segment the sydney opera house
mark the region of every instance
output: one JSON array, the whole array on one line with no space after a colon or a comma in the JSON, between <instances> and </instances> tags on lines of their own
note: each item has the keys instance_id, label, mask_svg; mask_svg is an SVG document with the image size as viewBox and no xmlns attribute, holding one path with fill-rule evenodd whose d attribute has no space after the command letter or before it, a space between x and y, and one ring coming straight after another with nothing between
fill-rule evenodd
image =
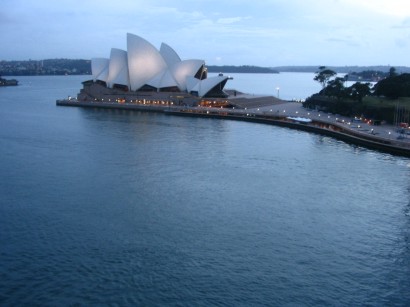
<instances>
[{"instance_id":1,"label":"sydney opera house","mask_svg":"<svg viewBox=\"0 0 410 307\"><path fill-rule=\"evenodd\" d=\"M203 60L192 59L183 61L179 56L169 45L162 43L159 50L146 40L136 35L127 33L127 50L112 48L109 58L95 58L91 59L92 73L92 80L83 82L83 88L78 96L79 100L117 101L132 102L159 100L174 104L195 105L203 104L210 99L223 101L227 96L223 89L229 77L221 75L208 78L207 69Z\"/></svg>"}]
</instances>

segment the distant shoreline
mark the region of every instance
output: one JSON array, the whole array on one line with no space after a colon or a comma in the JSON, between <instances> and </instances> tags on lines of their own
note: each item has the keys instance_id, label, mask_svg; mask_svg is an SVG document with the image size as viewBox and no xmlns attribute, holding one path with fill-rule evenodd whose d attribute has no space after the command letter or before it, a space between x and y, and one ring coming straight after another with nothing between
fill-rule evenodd
<instances>
[{"instance_id":1,"label":"distant shoreline","mask_svg":"<svg viewBox=\"0 0 410 307\"><path fill-rule=\"evenodd\" d=\"M45 75L49 76L56 75L91 75L91 61L83 59L44 59L46 60L6 61L0 61L0 75L7 76L40 76ZM320 65L295 65L266 67L251 65L207 65L208 72L215 73L260 73L275 74L283 72L312 73L317 72ZM325 66L338 73L345 73L349 74L353 72L357 73L369 70L388 72L392 66L386 65L375 65L371 66ZM402 66L395 66L397 73L410 73L410 67Z\"/></svg>"},{"instance_id":2,"label":"distant shoreline","mask_svg":"<svg viewBox=\"0 0 410 307\"><path fill-rule=\"evenodd\" d=\"M262 73L273 74L277 74L280 72L276 70L271 68L266 67L250 66L229 66L225 65L219 66L211 65L207 65L208 72L213 73Z\"/></svg>"}]
</instances>

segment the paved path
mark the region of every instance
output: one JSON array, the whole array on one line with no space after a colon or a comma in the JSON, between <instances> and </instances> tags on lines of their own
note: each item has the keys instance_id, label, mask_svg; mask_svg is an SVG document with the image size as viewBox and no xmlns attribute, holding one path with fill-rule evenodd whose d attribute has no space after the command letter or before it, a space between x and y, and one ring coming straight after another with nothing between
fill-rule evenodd
<instances>
[{"instance_id":1,"label":"paved path","mask_svg":"<svg viewBox=\"0 0 410 307\"><path fill-rule=\"evenodd\" d=\"M247 112L259 114L288 116L293 117L301 117L320 120L325 122L342 124L347 128L365 134L370 134L378 137L396 141L400 143L405 143L407 148L410 144L410 129L405 129L406 133L402 134L397 132L397 128L395 126L386 124L375 126L359 120L354 120L353 118L321 112L313 110L309 110L304 108L300 102L287 102L283 101L282 103L276 103L270 106L266 106L255 108L248 108L242 112Z\"/></svg>"}]
</instances>

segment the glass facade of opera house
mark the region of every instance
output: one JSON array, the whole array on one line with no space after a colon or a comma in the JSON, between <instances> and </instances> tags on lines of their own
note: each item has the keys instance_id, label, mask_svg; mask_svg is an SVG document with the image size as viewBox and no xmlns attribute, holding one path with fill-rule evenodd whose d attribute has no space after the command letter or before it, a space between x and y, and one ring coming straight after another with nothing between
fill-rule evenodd
<instances>
[{"instance_id":1,"label":"glass facade of opera house","mask_svg":"<svg viewBox=\"0 0 410 307\"><path fill-rule=\"evenodd\" d=\"M84 87L78 96L79 100L113 101L122 102L144 102L162 101L168 103L172 101L192 105L203 103L211 98L215 101L215 99L223 99L228 96L223 89L229 77L220 75L208 78L204 60L195 59L187 60L182 60L179 56L169 45L162 43L159 50L146 40L136 35L127 33L127 51L112 47L109 58L95 58L91 59L92 73L92 80L83 82Z\"/></svg>"}]
</instances>

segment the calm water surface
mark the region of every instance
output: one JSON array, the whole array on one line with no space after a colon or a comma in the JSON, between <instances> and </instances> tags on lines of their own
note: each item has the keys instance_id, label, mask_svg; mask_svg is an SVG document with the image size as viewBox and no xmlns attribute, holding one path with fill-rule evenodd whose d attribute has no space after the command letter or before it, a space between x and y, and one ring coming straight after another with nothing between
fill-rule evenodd
<instances>
[{"instance_id":1,"label":"calm water surface","mask_svg":"<svg viewBox=\"0 0 410 307\"><path fill-rule=\"evenodd\" d=\"M20 77L21 86L0 89L0 305L204 305L250 306L255 305L355 305L405 306L410 304L410 160L353 146L330 138L282 128L249 123L195 118L183 118L151 113L60 107L55 106L55 99L76 94L86 77Z\"/></svg>"},{"instance_id":2,"label":"calm water surface","mask_svg":"<svg viewBox=\"0 0 410 307\"><path fill-rule=\"evenodd\" d=\"M226 88L236 89L246 93L257 95L271 95L287 100L298 99L304 99L321 90L321 85L313 79L315 75L314 73L291 73L269 74L254 74L234 73L232 74L224 74L230 76L234 79L228 81ZM214 76L219 74L210 73L210 76Z\"/></svg>"}]
</instances>

